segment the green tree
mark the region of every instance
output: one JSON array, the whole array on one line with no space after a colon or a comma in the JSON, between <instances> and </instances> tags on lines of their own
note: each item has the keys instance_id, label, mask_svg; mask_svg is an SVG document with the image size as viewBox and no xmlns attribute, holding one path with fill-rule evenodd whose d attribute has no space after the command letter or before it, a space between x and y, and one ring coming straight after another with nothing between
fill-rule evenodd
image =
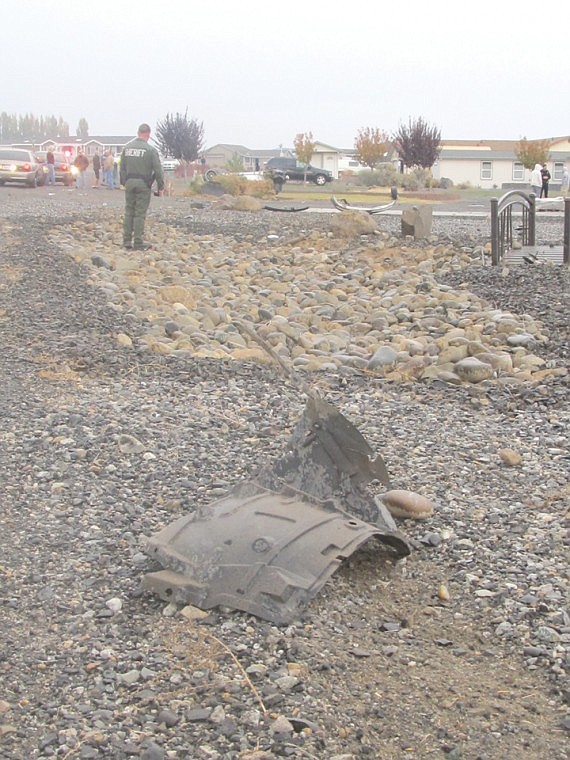
<instances>
[{"instance_id":1,"label":"green tree","mask_svg":"<svg viewBox=\"0 0 570 760\"><path fill-rule=\"evenodd\" d=\"M407 126L401 123L393 139L400 158L406 167L414 167L426 169L431 169L437 160L441 151L441 132L437 127L428 125L421 117L414 119L410 117Z\"/></svg>"},{"instance_id":2,"label":"green tree","mask_svg":"<svg viewBox=\"0 0 570 760\"><path fill-rule=\"evenodd\" d=\"M76 136L82 140L86 140L89 136L89 128L88 123L86 119L82 117L79 121L76 131Z\"/></svg>"},{"instance_id":3,"label":"green tree","mask_svg":"<svg viewBox=\"0 0 570 760\"><path fill-rule=\"evenodd\" d=\"M525 137L522 137L515 149L515 155L526 169L532 170L537 163L542 164L547 162L549 157L549 148L550 144L548 140L536 140L530 141Z\"/></svg>"},{"instance_id":4,"label":"green tree","mask_svg":"<svg viewBox=\"0 0 570 760\"><path fill-rule=\"evenodd\" d=\"M19 115L2 112L0 116L0 144L7 144L27 141L36 142L50 138L63 137L69 137L69 126L61 117L57 118L53 115L36 117L32 114Z\"/></svg>"},{"instance_id":5,"label":"green tree","mask_svg":"<svg viewBox=\"0 0 570 760\"><path fill-rule=\"evenodd\" d=\"M312 131L304 133L298 133L294 140L294 146L297 160L305 164L309 164L314 153L316 143L313 139ZM306 184L306 169L304 175L304 181Z\"/></svg>"},{"instance_id":6,"label":"green tree","mask_svg":"<svg viewBox=\"0 0 570 760\"><path fill-rule=\"evenodd\" d=\"M165 156L170 156L182 162L186 173L187 164L196 160L202 149L204 140L203 124L187 117L187 108L184 114L177 113L173 115L168 113L164 119L157 123L155 141L160 152Z\"/></svg>"},{"instance_id":7,"label":"green tree","mask_svg":"<svg viewBox=\"0 0 570 760\"><path fill-rule=\"evenodd\" d=\"M231 159L226 163L225 167L228 172L232 173L236 173L243 172L243 160L241 156L236 152L234 152Z\"/></svg>"},{"instance_id":8,"label":"green tree","mask_svg":"<svg viewBox=\"0 0 570 760\"><path fill-rule=\"evenodd\" d=\"M389 138L386 133L377 128L366 127L359 130L354 143L356 157L358 161L373 170L379 162L380 163L388 151L389 147Z\"/></svg>"}]
</instances>

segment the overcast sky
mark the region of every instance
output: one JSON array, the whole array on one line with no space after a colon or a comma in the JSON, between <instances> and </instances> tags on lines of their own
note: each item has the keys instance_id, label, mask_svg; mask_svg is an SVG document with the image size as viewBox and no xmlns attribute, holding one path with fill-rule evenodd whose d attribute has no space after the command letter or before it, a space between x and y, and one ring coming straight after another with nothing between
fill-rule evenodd
<instances>
[{"instance_id":1,"label":"overcast sky","mask_svg":"<svg viewBox=\"0 0 570 760\"><path fill-rule=\"evenodd\" d=\"M441 130L442 139L533 139L570 135L570 0L556 0L528 7L519 0L465 2L461 0L404 0L400 2L319 0L151 0L1 0L3 37L0 46L0 113L62 116L74 134L80 117L86 117L91 135L131 135L142 120L154 127L168 113L182 112L204 124L205 148L219 142L241 144L249 148L291 147L296 133L311 131L315 139L338 148L350 148L360 127L378 127L392 134L400 124L418 116Z\"/></svg>"}]
</instances>

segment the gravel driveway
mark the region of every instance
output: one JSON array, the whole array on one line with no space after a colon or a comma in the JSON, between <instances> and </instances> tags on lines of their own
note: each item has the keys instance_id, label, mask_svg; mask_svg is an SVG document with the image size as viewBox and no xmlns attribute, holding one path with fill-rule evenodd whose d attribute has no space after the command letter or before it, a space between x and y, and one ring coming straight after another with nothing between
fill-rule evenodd
<instances>
[{"instance_id":1,"label":"gravel driveway","mask_svg":"<svg viewBox=\"0 0 570 760\"><path fill-rule=\"evenodd\" d=\"M123 200L121 192L0 189L1 481L0 534L0 757L12 760L39 758L210 758L214 760L429 758L564 760L569 754L566 669L570 651L568 600L568 382L568 271L554 266L527 266L508 273L481 266L479 251L489 239L488 218L434 219L434 245L449 239L472 260L469 266L440 271L441 283L471 289L494 307L540 319L548 342L536 349L545 365L561 372L514 388L491 383L478 386L391 380L364 372L324 372L305 378L352 421L385 460L394 486L423 494L437 505L429 522L401 521L400 526L417 548L401 562L372 542L348 559L292 625L279 627L241 612L215 609L197 622L141 589L142 575L156 568L143 552L144 539L184 513L211 502L280 454L304 406L304 396L271 365L159 354L144 348L145 320L115 306L110 294L92 285L95 268L84 259L81 227L108 230L103 246L111 258ZM148 229L185 229L189 239L212 234L220 245L262 247L273 233L293 240L304 251L315 244L310 232L329 234L331 214L246 213L193 207L187 198L153 199ZM539 236L560 243L563 226L559 218L540 222ZM398 235L398 218L381 217L381 230ZM60 248L53 239L72 230L77 244ZM119 346L118 335L132 336L131 346Z\"/></svg>"}]
</instances>

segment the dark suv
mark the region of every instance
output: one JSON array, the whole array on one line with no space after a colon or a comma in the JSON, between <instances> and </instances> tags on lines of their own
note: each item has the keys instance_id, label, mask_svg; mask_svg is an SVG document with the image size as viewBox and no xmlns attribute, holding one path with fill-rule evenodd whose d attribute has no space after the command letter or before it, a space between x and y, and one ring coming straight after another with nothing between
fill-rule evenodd
<instances>
[{"instance_id":1,"label":"dark suv","mask_svg":"<svg viewBox=\"0 0 570 760\"><path fill-rule=\"evenodd\" d=\"M268 160L265 166L265 174L274 181L281 181L281 183L291 180L304 181L305 177L309 181L321 186L334 180L332 173L327 170L314 167L309 164L302 163L293 158L279 157L275 157Z\"/></svg>"}]
</instances>

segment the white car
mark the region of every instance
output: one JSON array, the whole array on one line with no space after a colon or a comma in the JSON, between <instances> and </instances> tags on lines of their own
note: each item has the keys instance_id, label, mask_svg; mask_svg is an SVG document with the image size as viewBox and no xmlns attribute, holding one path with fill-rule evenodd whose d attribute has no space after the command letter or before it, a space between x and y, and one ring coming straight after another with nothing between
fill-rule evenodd
<instances>
[{"instance_id":1,"label":"white car","mask_svg":"<svg viewBox=\"0 0 570 760\"><path fill-rule=\"evenodd\" d=\"M165 158L167 159L162 159L161 164L164 171L175 171L180 165L179 159Z\"/></svg>"}]
</instances>

